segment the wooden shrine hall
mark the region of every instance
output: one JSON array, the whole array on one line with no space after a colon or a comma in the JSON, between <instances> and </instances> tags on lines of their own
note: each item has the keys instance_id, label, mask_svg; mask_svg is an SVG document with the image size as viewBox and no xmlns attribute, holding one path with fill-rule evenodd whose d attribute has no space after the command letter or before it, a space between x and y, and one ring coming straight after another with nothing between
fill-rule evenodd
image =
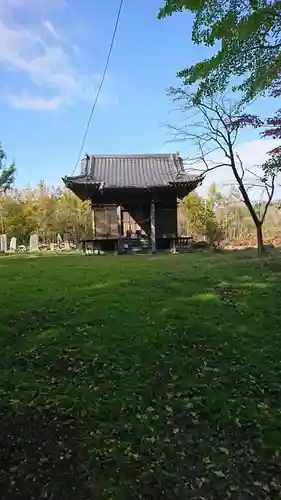
<instances>
[{"instance_id":1,"label":"wooden shrine hall","mask_svg":"<svg viewBox=\"0 0 281 500\"><path fill-rule=\"evenodd\" d=\"M114 251L121 253L135 249L149 249L153 252L170 248L175 250L178 238L177 229L177 209L178 201L196 188L203 180L202 176L189 175L185 172L182 158L177 153L171 154L113 155L85 155L81 163L81 174L76 176L63 178L65 185L82 200L91 200L92 208L93 234L92 239L84 241L84 246L96 252L101 251Z\"/></svg>"}]
</instances>

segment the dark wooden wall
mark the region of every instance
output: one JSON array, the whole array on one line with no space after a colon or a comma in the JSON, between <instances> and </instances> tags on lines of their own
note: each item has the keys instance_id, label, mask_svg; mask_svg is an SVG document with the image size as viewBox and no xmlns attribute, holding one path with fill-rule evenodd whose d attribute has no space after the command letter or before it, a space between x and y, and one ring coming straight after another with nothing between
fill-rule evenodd
<instances>
[{"instance_id":1,"label":"dark wooden wall","mask_svg":"<svg viewBox=\"0 0 281 500\"><path fill-rule=\"evenodd\" d=\"M106 205L102 206L92 206L93 222L93 229L94 237L117 237L118 233L117 217L116 206L112 205Z\"/></svg>"},{"instance_id":2,"label":"dark wooden wall","mask_svg":"<svg viewBox=\"0 0 281 500\"><path fill-rule=\"evenodd\" d=\"M127 231L131 230L133 232L140 230L149 237L151 236L151 223L150 219L151 207L149 203L132 203L129 205L124 204L122 207L122 220L123 234L125 237ZM155 229L157 238L177 236L177 199L167 201L159 202L155 203ZM115 237L118 235L117 205L102 205L97 206L93 205L93 232L95 237Z\"/></svg>"},{"instance_id":3,"label":"dark wooden wall","mask_svg":"<svg viewBox=\"0 0 281 500\"><path fill-rule=\"evenodd\" d=\"M129 206L124 205L123 219L124 231L124 235L129 228L131 226L133 230L142 230L146 236L150 236L151 229L150 224L150 204L145 204L137 203L136 205L132 204ZM135 228L133 228L132 220L135 221Z\"/></svg>"},{"instance_id":4,"label":"dark wooden wall","mask_svg":"<svg viewBox=\"0 0 281 500\"><path fill-rule=\"evenodd\" d=\"M177 203L175 202L169 206L162 204L156 204L155 211L156 225L155 223L156 235L157 238L166 237L173 237L177 236Z\"/></svg>"}]
</instances>

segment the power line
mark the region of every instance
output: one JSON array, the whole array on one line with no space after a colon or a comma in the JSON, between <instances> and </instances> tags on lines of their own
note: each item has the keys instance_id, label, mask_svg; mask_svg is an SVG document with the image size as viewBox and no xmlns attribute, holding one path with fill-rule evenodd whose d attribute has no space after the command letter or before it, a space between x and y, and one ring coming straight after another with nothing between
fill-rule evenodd
<instances>
[{"instance_id":1,"label":"power line","mask_svg":"<svg viewBox=\"0 0 281 500\"><path fill-rule=\"evenodd\" d=\"M76 169L82 153L85 143L92 118L94 112L97 104L100 93L102 89L105 78L110 60L115 39L120 19L123 4L125 0L120 0L120 3L115 24L113 33L110 45L106 62L102 76L100 84L97 91L96 95L89 117L86 127L82 142L77 159L75 166L71 175L73 175Z\"/></svg>"}]
</instances>

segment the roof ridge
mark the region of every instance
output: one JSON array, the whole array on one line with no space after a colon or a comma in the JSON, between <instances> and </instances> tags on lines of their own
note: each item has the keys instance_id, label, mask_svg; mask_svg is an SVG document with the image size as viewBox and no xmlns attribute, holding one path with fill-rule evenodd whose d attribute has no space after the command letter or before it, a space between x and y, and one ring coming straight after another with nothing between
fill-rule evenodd
<instances>
[{"instance_id":1,"label":"roof ridge","mask_svg":"<svg viewBox=\"0 0 281 500\"><path fill-rule=\"evenodd\" d=\"M132 158L168 158L172 156L173 157L179 157L177 153L165 153L143 154L139 153L141 154L87 154L88 157L93 158L125 158L123 159Z\"/></svg>"},{"instance_id":2,"label":"roof ridge","mask_svg":"<svg viewBox=\"0 0 281 500\"><path fill-rule=\"evenodd\" d=\"M177 153L152 153L154 154L116 155L88 155L82 162L82 169L81 173L85 176L76 177L76 183L86 184L90 183L95 185L102 184L104 189L115 188L127 188L132 187L144 188L177 186L186 185L191 182L198 183L199 179L195 176L192 176L185 170L182 159ZM75 178L68 178L70 182L75 182Z\"/></svg>"}]
</instances>

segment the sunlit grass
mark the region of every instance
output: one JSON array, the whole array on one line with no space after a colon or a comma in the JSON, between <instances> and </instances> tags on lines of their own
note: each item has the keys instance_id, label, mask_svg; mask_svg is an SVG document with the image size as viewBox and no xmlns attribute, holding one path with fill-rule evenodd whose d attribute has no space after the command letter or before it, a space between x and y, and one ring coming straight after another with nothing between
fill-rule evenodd
<instances>
[{"instance_id":1,"label":"sunlit grass","mask_svg":"<svg viewBox=\"0 0 281 500\"><path fill-rule=\"evenodd\" d=\"M191 255L116 257L86 257L76 256L28 259L22 258L0 258L1 361L1 448L3 456L0 480L3 499L115 499L234 498L281 498L280 480L281 324L280 313L281 289L279 256L261 260L253 256L243 259L243 254L214 255L199 252Z\"/></svg>"}]
</instances>

